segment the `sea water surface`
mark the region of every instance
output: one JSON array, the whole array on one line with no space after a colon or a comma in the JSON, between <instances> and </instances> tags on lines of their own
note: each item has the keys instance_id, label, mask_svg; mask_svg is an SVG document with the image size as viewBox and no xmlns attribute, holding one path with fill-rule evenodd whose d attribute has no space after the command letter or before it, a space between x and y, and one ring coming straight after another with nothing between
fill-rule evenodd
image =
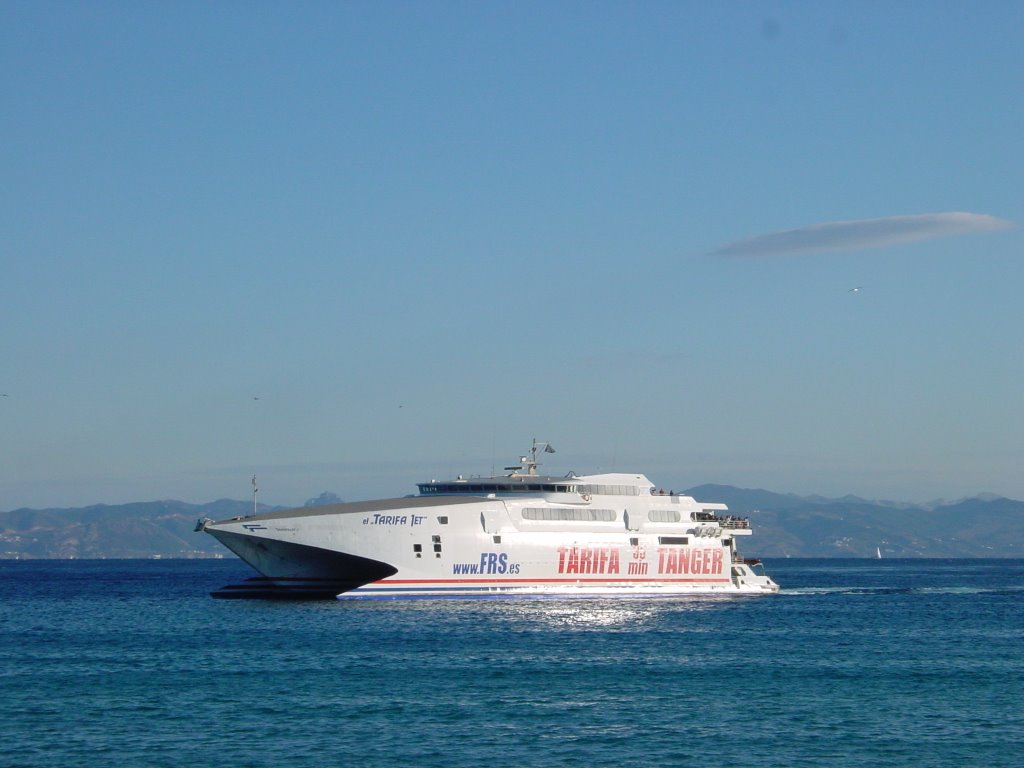
<instances>
[{"instance_id":1,"label":"sea water surface","mask_svg":"<svg viewBox=\"0 0 1024 768\"><path fill-rule=\"evenodd\" d=\"M778 596L710 599L442 600L297 603L213 600L207 593L251 574L239 561L0 561L0 766L474 766L1008 766L1024 766L1024 560L793 560L767 561L767 570L784 588Z\"/></svg>"}]
</instances>

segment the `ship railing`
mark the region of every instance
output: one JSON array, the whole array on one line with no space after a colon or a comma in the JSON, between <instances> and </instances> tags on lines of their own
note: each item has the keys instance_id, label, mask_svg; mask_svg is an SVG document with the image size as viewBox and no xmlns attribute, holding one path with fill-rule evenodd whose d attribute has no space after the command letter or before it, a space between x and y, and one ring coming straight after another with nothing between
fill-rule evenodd
<instances>
[{"instance_id":1,"label":"ship railing","mask_svg":"<svg viewBox=\"0 0 1024 768\"><path fill-rule=\"evenodd\" d=\"M715 521L723 528L730 529L749 529L750 525L749 518L730 517L720 518Z\"/></svg>"}]
</instances>

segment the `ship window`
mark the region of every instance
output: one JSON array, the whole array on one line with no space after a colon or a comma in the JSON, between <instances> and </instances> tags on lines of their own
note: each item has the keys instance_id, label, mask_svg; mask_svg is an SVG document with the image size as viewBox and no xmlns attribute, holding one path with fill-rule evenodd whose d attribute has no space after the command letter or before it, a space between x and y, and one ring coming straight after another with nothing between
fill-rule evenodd
<instances>
[{"instance_id":1,"label":"ship window","mask_svg":"<svg viewBox=\"0 0 1024 768\"><path fill-rule=\"evenodd\" d=\"M438 558L442 557L441 556L441 554L439 551L435 553L435 557Z\"/></svg>"},{"instance_id":2,"label":"ship window","mask_svg":"<svg viewBox=\"0 0 1024 768\"><path fill-rule=\"evenodd\" d=\"M414 544L413 547L414 552L418 552L416 553L422 552L422 545L420 544Z\"/></svg>"},{"instance_id":3,"label":"ship window","mask_svg":"<svg viewBox=\"0 0 1024 768\"><path fill-rule=\"evenodd\" d=\"M648 519L652 522L673 523L680 522L681 516L679 510L671 510L656 509L648 511Z\"/></svg>"},{"instance_id":4,"label":"ship window","mask_svg":"<svg viewBox=\"0 0 1024 768\"><path fill-rule=\"evenodd\" d=\"M666 545L688 545L688 537L661 536L659 539L659 544Z\"/></svg>"},{"instance_id":5,"label":"ship window","mask_svg":"<svg viewBox=\"0 0 1024 768\"><path fill-rule=\"evenodd\" d=\"M631 546L638 546L639 542L638 538L636 537L631 537L629 541Z\"/></svg>"},{"instance_id":6,"label":"ship window","mask_svg":"<svg viewBox=\"0 0 1024 768\"><path fill-rule=\"evenodd\" d=\"M446 525L448 524L448 517L446 516L440 516L436 519L438 519L439 524Z\"/></svg>"},{"instance_id":7,"label":"ship window","mask_svg":"<svg viewBox=\"0 0 1024 768\"><path fill-rule=\"evenodd\" d=\"M523 520L564 521L591 522L596 521L611 522L616 520L617 514L615 510L605 509L575 508L527 508L522 509Z\"/></svg>"},{"instance_id":8,"label":"ship window","mask_svg":"<svg viewBox=\"0 0 1024 768\"><path fill-rule=\"evenodd\" d=\"M576 486L576 490L581 493L589 493L593 495L614 495L637 496L639 491L635 486L621 485L608 485L590 484Z\"/></svg>"},{"instance_id":9,"label":"ship window","mask_svg":"<svg viewBox=\"0 0 1024 768\"><path fill-rule=\"evenodd\" d=\"M432 538L432 543L433 543L437 544L441 542L441 538L440 535L433 535Z\"/></svg>"},{"instance_id":10,"label":"ship window","mask_svg":"<svg viewBox=\"0 0 1024 768\"><path fill-rule=\"evenodd\" d=\"M494 535L493 537L493 541L496 545L501 543L501 536L499 535Z\"/></svg>"}]
</instances>

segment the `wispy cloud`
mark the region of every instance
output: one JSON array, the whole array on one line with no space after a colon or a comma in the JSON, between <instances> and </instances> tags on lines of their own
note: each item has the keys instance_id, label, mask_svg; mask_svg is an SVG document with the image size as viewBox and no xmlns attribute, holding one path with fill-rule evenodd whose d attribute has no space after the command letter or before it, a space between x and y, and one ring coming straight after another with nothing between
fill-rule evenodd
<instances>
[{"instance_id":1,"label":"wispy cloud","mask_svg":"<svg viewBox=\"0 0 1024 768\"><path fill-rule=\"evenodd\" d=\"M900 243L1010 228L1015 223L989 215L963 212L939 213L899 216L862 220L831 222L760 235L730 243L714 251L710 255L727 256L751 256L788 255L881 247Z\"/></svg>"}]
</instances>

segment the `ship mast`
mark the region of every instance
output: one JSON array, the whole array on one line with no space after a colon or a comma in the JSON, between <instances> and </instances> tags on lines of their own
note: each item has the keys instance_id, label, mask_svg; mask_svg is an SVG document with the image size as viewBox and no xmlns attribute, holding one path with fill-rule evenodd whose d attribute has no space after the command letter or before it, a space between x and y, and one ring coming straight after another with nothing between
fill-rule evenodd
<instances>
[{"instance_id":1,"label":"ship mast","mask_svg":"<svg viewBox=\"0 0 1024 768\"><path fill-rule=\"evenodd\" d=\"M547 453L556 453L555 449L547 442L538 442L534 437L532 446L528 455L522 455L519 457L520 465L505 467L505 471L511 471L513 476L521 476L524 474L528 476L536 476L539 463L537 459L538 452Z\"/></svg>"},{"instance_id":2,"label":"ship mast","mask_svg":"<svg viewBox=\"0 0 1024 768\"><path fill-rule=\"evenodd\" d=\"M555 449L547 442L540 442L539 444L535 437L530 452L530 457L528 461L525 456L521 460L526 464L527 474L533 476L537 475L537 469L538 465L537 456L538 451L545 453L555 453Z\"/></svg>"}]
</instances>

